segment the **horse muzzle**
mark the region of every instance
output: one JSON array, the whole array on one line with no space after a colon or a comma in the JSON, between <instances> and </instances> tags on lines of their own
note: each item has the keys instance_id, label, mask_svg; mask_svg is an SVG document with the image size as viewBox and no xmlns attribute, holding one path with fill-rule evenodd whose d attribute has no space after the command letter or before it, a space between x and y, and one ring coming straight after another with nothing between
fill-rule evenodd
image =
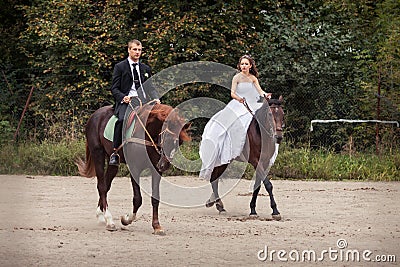
<instances>
[{"instance_id":1,"label":"horse muzzle","mask_svg":"<svg viewBox=\"0 0 400 267\"><path fill-rule=\"evenodd\" d=\"M157 164L156 167L160 172L164 172L165 171L169 168L171 163L170 162L170 161L165 155L161 155L160 159Z\"/></svg>"},{"instance_id":2,"label":"horse muzzle","mask_svg":"<svg viewBox=\"0 0 400 267\"><path fill-rule=\"evenodd\" d=\"M275 139L277 144L281 144L281 143L283 139L283 135L282 131L277 131L277 133L275 135Z\"/></svg>"}]
</instances>

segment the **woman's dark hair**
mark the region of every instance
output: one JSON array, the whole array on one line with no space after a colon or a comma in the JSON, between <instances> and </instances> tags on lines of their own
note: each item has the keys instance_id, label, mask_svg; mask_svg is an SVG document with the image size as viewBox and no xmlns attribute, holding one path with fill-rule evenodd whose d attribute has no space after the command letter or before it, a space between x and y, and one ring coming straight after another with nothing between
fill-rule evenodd
<instances>
[{"instance_id":1,"label":"woman's dark hair","mask_svg":"<svg viewBox=\"0 0 400 267\"><path fill-rule=\"evenodd\" d=\"M237 65L237 69L240 71L241 71L240 64L243 58L244 59L248 59L250 61L251 67L249 71L252 74L256 77L258 78L258 70L256 66L255 61L251 56L247 55L243 55L239 60Z\"/></svg>"}]
</instances>

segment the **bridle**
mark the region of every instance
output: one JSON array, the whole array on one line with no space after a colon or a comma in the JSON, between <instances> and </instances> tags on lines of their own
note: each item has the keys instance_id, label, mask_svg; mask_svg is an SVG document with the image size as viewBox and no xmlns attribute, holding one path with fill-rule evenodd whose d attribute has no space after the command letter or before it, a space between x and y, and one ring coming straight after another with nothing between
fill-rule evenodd
<instances>
[{"instance_id":1,"label":"bridle","mask_svg":"<svg viewBox=\"0 0 400 267\"><path fill-rule=\"evenodd\" d=\"M167 127L159 133L160 138L159 141L160 152L159 154L163 157L170 162L172 161L172 155L171 157L167 156L164 150L164 144L166 139L165 134L167 133L173 136L174 138L174 146L176 141L180 142L179 141L179 135L177 138L177 135Z\"/></svg>"},{"instance_id":2,"label":"bridle","mask_svg":"<svg viewBox=\"0 0 400 267\"><path fill-rule=\"evenodd\" d=\"M278 112L279 109L282 108L281 104L272 103L270 104L269 105L272 113L272 109L275 109L275 112ZM282 123L281 127L278 128L276 125L276 121L275 124L275 132L283 132L284 122ZM275 122L275 118L274 116L274 120Z\"/></svg>"}]
</instances>

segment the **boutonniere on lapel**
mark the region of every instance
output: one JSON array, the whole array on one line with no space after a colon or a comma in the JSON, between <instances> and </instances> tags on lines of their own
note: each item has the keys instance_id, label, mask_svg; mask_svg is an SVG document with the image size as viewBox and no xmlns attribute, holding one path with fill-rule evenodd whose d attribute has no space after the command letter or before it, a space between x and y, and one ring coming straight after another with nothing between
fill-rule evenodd
<instances>
[{"instance_id":1,"label":"boutonniere on lapel","mask_svg":"<svg viewBox=\"0 0 400 267\"><path fill-rule=\"evenodd\" d=\"M144 75L145 79L148 79L149 77L149 73L146 72Z\"/></svg>"}]
</instances>

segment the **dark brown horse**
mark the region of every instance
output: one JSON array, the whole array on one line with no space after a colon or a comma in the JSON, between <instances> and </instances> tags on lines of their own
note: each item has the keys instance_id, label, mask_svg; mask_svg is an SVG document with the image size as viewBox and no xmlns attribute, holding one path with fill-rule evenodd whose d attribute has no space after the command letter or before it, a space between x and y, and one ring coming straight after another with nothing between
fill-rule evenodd
<instances>
[{"instance_id":1,"label":"dark brown horse","mask_svg":"<svg viewBox=\"0 0 400 267\"><path fill-rule=\"evenodd\" d=\"M127 163L131 174L131 181L133 189L133 211L127 215L121 217L121 223L128 226L135 218L137 212L142 203L142 198L139 186L139 180L141 172L145 169L150 169L152 176L152 196L151 200L153 211L152 225L155 234L165 234L158 220L159 192L159 186L162 172L168 169L175 150L182 142L190 140L187 130L187 126L184 121L172 107L164 104L153 103L142 106L137 112L127 113L124 125L127 129L130 123L135 123L132 135L128 138L124 138L124 148L119 151L120 159L121 163ZM106 229L111 231L117 230L107 203L107 194L110 189L112 181L118 171L118 166L106 165L113 150L112 142L104 138L103 134L107 123L114 111L112 106L106 106L95 111L89 119L86 126L86 161L80 160L77 163L80 174L85 177L92 177L97 176L97 186L99 198L96 214L99 220L106 223Z\"/></svg>"},{"instance_id":2,"label":"dark brown horse","mask_svg":"<svg viewBox=\"0 0 400 267\"><path fill-rule=\"evenodd\" d=\"M270 205L273 211L272 215L275 220L280 220L281 217L272 193L273 187L267 176L272 163L270 161L275 152L275 144L281 142L283 138L284 116L282 105L283 98L280 95L279 99L270 99L263 104L261 108L256 111L248 129L246 142L242 154L237 160L242 161L246 161L252 165L256 172L256 176L250 207L251 211L249 216L256 216L256 201L261 185L262 181L270 198ZM228 166L228 163L214 168L210 180L212 187L213 193L211 197L206 203L206 207L212 207L215 203L217 209L220 213L226 211L218 193L218 179L224 172Z\"/></svg>"}]
</instances>

